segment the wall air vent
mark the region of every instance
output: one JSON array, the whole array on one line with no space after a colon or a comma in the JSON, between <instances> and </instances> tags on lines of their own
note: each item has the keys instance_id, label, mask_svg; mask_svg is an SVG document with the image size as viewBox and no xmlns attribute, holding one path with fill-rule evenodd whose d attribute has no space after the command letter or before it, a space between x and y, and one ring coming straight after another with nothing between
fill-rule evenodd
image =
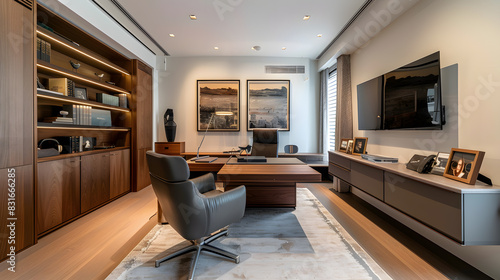
<instances>
[{"instance_id":1,"label":"wall air vent","mask_svg":"<svg viewBox=\"0 0 500 280\"><path fill-rule=\"evenodd\" d=\"M30 10L33 10L33 0L14 0L17 2Z\"/></svg>"},{"instance_id":2,"label":"wall air vent","mask_svg":"<svg viewBox=\"0 0 500 280\"><path fill-rule=\"evenodd\" d=\"M265 73L276 74L304 74L305 72L305 66L301 65L293 66L295 65L285 66L274 66L266 65L265 68Z\"/></svg>"}]
</instances>

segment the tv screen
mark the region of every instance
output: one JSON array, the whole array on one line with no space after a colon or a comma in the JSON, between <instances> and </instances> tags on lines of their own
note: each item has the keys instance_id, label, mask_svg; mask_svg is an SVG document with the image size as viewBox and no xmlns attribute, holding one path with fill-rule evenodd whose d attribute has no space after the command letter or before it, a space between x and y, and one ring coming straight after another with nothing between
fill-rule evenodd
<instances>
[{"instance_id":1,"label":"tv screen","mask_svg":"<svg viewBox=\"0 0 500 280\"><path fill-rule=\"evenodd\" d=\"M357 87L358 120L358 130L377 130L382 129L382 100L383 80L383 76L380 76L360 84Z\"/></svg>"},{"instance_id":2,"label":"tv screen","mask_svg":"<svg viewBox=\"0 0 500 280\"><path fill-rule=\"evenodd\" d=\"M432 54L388 73L383 76L384 82L383 111L383 129L442 129L441 110L440 73L440 69L439 52Z\"/></svg>"}]
</instances>

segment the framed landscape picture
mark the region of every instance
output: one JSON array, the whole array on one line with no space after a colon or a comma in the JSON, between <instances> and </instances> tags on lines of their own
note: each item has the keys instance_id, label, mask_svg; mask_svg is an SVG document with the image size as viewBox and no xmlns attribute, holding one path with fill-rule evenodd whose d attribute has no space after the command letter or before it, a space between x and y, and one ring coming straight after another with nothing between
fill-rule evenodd
<instances>
[{"instance_id":1,"label":"framed landscape picture","mask_svg":"<svg viewBox=\"0 0 500 280\"><path fill-rule=\"evenodd\" d=\"M280 130L290 131L290 80L247 80L247 109L248 113L247 120L247 130L252 130L255 128L277 128Z\"/></svg>"},{"instance_id":2,"label":"framed landscape picture","mask_svg":"<svg viewBox=\"0 0 500 280\"><path fill-rule=\"evenodd\" d=\"M240 131L240 102L240 80L197 80L197 131L211 131Z\"/></svg>"}]
</instances>

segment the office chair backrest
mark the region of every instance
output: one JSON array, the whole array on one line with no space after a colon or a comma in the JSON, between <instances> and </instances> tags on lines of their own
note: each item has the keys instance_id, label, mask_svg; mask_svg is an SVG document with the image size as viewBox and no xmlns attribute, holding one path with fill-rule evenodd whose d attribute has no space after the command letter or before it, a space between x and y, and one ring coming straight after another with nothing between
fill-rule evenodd
<instances>
[{"instance_id":1,"label":"office chair backrest","mask_svg":"<svg viewBox=\"0 0 500 280\"><path fill-rule=\"evenodd\" d=\"M150 173L153 188L156 195L164 216L171 226L184 238L188 240L195 240L206 234L205 231L207 227L206 210L200 194L194 183L189 180L189 167L186 161L182 158L178 156L168 156L148 151L146 155Z\"/></svg>"},{"instance_id":2,"label":"office chair backrest","mask_svg":"<svg viewBox=\"0 0 500 280\"><path fill-rule=\"evenodd\" d=\"M255 156L278 157L278 129L253 129L253 142L251 155Z\"/></svg>"},{"instance_id":3,"label":"office chair backrest","mask_svg":"<svg viewBox=\"0 0 500 280\"><path fill-rule=\"evenodd\" d=\"M298 152L298 146L294 145L285 145L284 150L285 153L290 154L294 154Z\"/></svg>"}]
</instances>

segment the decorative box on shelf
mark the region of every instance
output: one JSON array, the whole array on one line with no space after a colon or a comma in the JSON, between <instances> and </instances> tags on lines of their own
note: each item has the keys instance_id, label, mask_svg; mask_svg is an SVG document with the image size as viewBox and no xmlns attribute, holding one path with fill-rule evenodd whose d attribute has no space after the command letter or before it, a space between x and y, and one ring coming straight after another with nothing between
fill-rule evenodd
<instances>
[{"instance_id":1,"label":"decorative box on shelf","mask_svg":"<svg viewBox=\"0 0 500 280\"><path fill-rule=\"evenodd\" d=\"M155 152L157 153L169 155L175 155L180 156L182 155L180 154L185 152L185 142L155 142Z\"/></svg>"}]
</instances>

